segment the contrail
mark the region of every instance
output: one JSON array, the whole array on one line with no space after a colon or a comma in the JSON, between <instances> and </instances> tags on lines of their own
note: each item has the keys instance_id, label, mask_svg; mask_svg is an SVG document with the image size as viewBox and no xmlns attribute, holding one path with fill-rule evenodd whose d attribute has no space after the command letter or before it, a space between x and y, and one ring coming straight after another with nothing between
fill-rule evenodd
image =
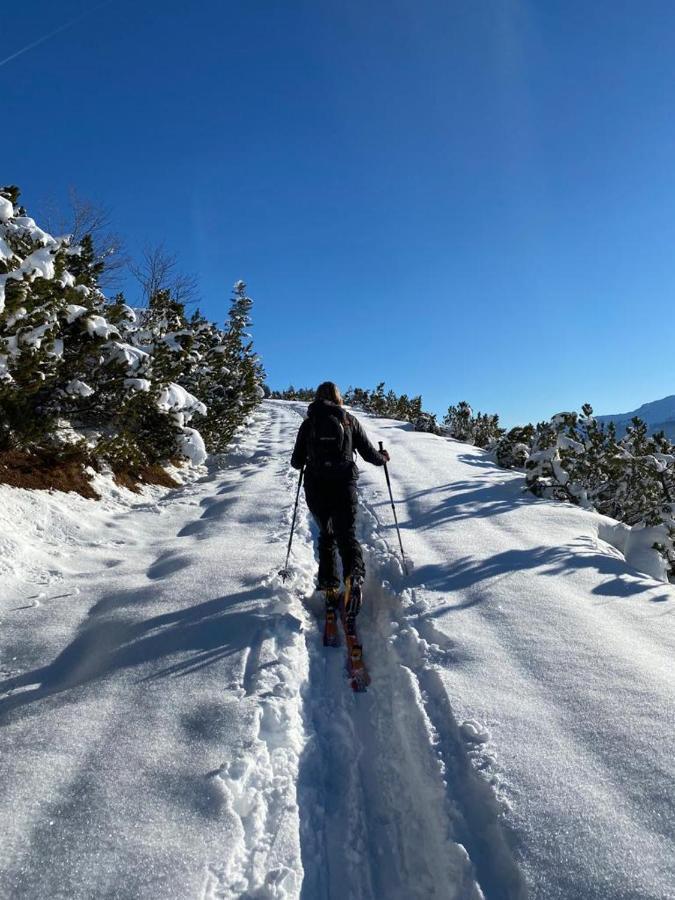
<instances>
[{"instance_id":1,"label":"contrail","mask_svg":"<svg viewBox=\"0 0 675 900\"><path fill-rule=\"evenodd\" d=\"M0 67L1 67L34 48L74 25L86 16L110 4L113 0L107 0L92 9L87 9L72 19L61 25L52 31L44 35L20 49L4 59L0 60Z\"/></svg>"}]
</instances>

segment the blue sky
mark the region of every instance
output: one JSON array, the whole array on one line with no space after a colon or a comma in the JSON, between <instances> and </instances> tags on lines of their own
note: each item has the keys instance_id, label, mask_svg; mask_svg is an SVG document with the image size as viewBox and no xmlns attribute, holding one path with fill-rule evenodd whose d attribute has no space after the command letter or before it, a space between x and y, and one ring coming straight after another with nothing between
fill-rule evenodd
<instances>
[{"instance_id":1,"label":"blue sky","mask_svg":"<svg viewBox=\"0 0 675 900\"><path fill-rule=\"evenodd\" d=\"M69 186L112 209L114 224L132 251L159 241L178 254L183 269L198 274L204 313L223 319L232 282L244 277L255 300L255 338L274 388L328 379L368 387L383 379L396 390L423 394L426 407L439 412L462 398L514 425L591 401L598 413L624 411L675 391L673 339L675 332L675 4L664 2L455 0L245 0L197 3L112 1L96 7L78 0L36 1L3 10L0 59L0 84L3 112L2 181L21 185L24 201L36 217L49 200L64 204ZM21 49L68 24L32 49Z\"/></svg>"}]
</instances>

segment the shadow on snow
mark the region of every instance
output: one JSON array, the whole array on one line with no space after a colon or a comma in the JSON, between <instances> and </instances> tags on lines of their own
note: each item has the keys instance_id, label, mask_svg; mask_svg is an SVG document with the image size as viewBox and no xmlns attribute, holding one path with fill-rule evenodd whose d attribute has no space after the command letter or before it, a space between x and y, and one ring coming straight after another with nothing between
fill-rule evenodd
<instances>
[{"instance_id":1,"label":"shadow on snow","mask_svg":"<svg viewBox=\"0 0 675 900\"><path fill-rule=\"evenodd\" d=\"M289 614L270 612L268 603L273 599L273 589L258 587L137 621L106 616L106 612L152 602L160 592L155 586L111 596L98 602L69 645L50 663L0 682L0 693L38 686L0 699L0 715L47 697L89 684L121 670L155 663L181 654L179 659L166 666L144 674L144 680L188 674L255 645L261 629L273 629L279 624L297 631L301 624ZM260 610L251 610L250 604L260 605Z\"/></svg>"},{"instance_id":2,"label":"shadow on snow","mask_svg":"<svg viewBox=\"0 0 675 900\"><path fill-rule=\"evenodd\" d=\"M520 572L542 569L544 574L557 575L574 570L593 569L607 578L590 590L591 594L603 597L630 598L655 588L658 583L630 568L624 560L610 555L598 549L590 537L582 537L573 543L559 547L541 547L507 550L484 559L466 556L446 565L425 565L415 569L406 583L410 587L423 586L445 592L462 591L482 582ZM458 603L444 606L441 611L460 610L476 604L487 598L489 594L483 594ZM651 599L654 603L672 598L672 594L667 592Z\"/></svg>"}]
</instances>

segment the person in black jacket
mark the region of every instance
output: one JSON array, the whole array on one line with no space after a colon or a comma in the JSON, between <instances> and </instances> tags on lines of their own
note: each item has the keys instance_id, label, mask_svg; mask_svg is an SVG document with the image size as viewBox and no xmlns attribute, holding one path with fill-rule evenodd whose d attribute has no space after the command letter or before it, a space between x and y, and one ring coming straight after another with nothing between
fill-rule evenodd
<instances>
[{"instance_id":1,"label":"person in black jacket","mask_svg":"<svg viewBox=\"0 0 675 900\"><path fill-rule=\"evenodd\" d=\"M307 417L300 426L290 464L298 470L305 466L305 494L308 507L319 527L318 549L319 555L318 589L326 592L328 601L337 595L340 584L335 555L336 544L341 558L345 585L349 582L349 615L357 615L361 605L361 587L365 574L362 550L355 533L357 504L356 485L358 470L353 457L356 451L366 461L379 467L389 461L389 453L379 451L372 445L359 421L344 410L339 389L333 382L325 382L318 386L315 400L309 405Z\"/></svg>"}]
</instances>

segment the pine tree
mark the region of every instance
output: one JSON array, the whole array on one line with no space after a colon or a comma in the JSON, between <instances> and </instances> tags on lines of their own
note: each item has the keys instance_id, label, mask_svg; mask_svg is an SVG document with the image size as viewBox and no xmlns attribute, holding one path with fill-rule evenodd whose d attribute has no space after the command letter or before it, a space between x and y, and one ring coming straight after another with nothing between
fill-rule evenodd
<instances>
[{"instance_id":1,"label":"pine tree","mask_svg":"<svg viewBox=\"0 0 675 900\"><path fill-rule=\"evenodd\" d=\"M485 449L492 448L503 433L503 429L500 428L498 415L478 413L472 426L472 440L474 445L480 448Z\"/></svg>"},{"instance_id":2,"label":"pine tree","mask_svg":"<svg viewBox=\"0 0 675 900\"><path fill-rule=\"evenodd\" d=\"M103 317L104 299L97 286L102 266L94 257L90 240L84 239L80 247L71 248L66 238L55 239L38 227L22 208L13 210L19 195L16 189L0 191L5 214L0 225L3 258L0 278L3 306L0 316L0 432L3 443L23 447L58 442L58 420L76 415L95 391L91 385L105 357L105 344L115 329Z\"/></svg>"},{"instance_id":3,"label":"pine tree","mask_svg":"<svg viewBox=\"0 0 675 900\"><path fill-rule=\"evenodd\" d=\"M420 432L432 433L433 434L440 435L442 431L436 419L435 414L426 413L422 412L414 422L414 430Z\"/></svg>"},{"instance_id":4,"label":"pine tree","mask_svg":"<svg viewBox=\"0 0 675 900\"><path fill-rule=\"evenodd\" d=\"M473 432L473 414L470 406L466 401L462 401L456 406L450 405L447 413L444 419L449 435L458 440L465 441L471 440Z\"/></svg>"},{"instance_id":5,"label":"pine tree","mask_svg":"<svg viewBox=\"0 0 675 900\"><path fill-rule=\"evenodd\" d=\"M246 284L239 280L235 285L225 330L202 328L200 340L202 348L201 355L204 364L199 382L200 396L204 396L207 409L204 419L198 422L210 452L220 452L225 450L236 430L240 427L263 396L262 384L264 379L264 371L259 357L253 352L251 337L247 330L251 325L251 313L253 302L246 294Z\"/></svg>"},{"instance_id":6,"label":"pine tree","mask_svg":"<svg viewBox=\"0 0 675 900\"><path fill-rule=\"evenodd\" d=\"M504 433L497 441L494 447L496 461L502 468L513 468L524 469L530 456L535 429L531 424L524 426L517 426Z\"/></svg>"}]
</instances>

